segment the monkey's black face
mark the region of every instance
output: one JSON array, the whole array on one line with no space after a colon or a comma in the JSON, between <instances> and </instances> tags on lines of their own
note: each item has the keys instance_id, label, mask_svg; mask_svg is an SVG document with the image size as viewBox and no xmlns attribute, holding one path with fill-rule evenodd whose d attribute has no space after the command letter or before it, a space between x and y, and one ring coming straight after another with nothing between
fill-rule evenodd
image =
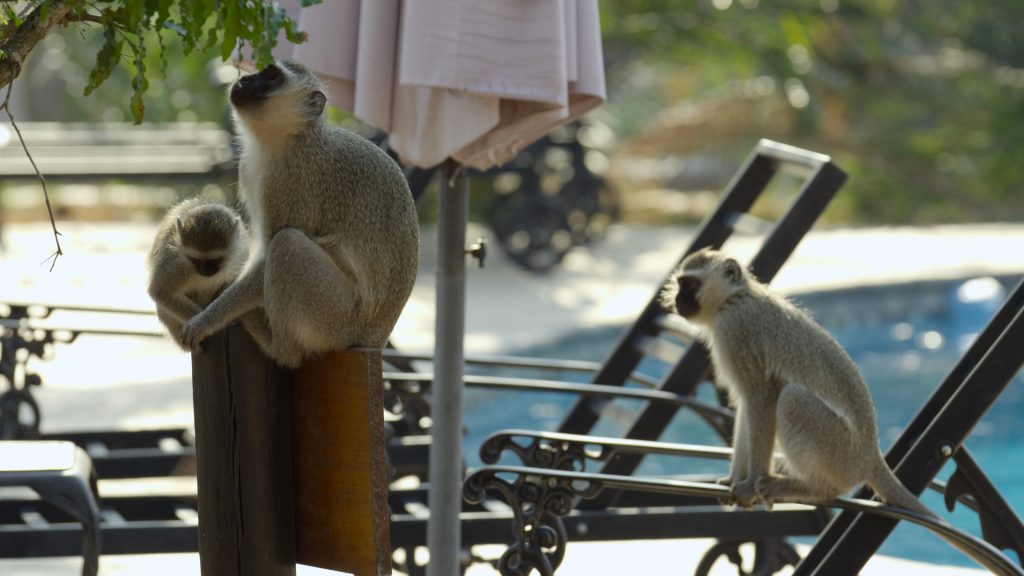
<instances>
[{"instance_id":1,"label":"monkey's black face","mask_svg":"<svg viewBox=\"0 0 1024 576\"><path fill-rule=\"evenodd\" d=\"M678 291L676 295L675 302L677 313L684 318L693 318L700 310L700 305L697 299L697 294L701 286L701 282L698 278L683 275L677 278L678 287Z\"/></svg>"},{"instance_id":2,"label":"monkey's black face","mask_svg":"<svg viewBox=\"0 0 1024 576\"><path fill-rule=\"evenodd\" d=\"M259 106L271 94L285 82L285 76L281 69L275 64L271 64L259 72L241 77L232 87L230 93L231 103L237 108L251 108Z\"/></svg>"},{"instance_id":3,"label":"monkey's black face","mask_svg":"<svg viewBox=\"0 0 1024 576\"><path fill-rule=\"evenodd\" d=\"M219 272L223 263L223 258L209 258L205 259L195 258L189 258L197 273L204 277L209 277L213 276Z\"/></svg>"}]
</instances>

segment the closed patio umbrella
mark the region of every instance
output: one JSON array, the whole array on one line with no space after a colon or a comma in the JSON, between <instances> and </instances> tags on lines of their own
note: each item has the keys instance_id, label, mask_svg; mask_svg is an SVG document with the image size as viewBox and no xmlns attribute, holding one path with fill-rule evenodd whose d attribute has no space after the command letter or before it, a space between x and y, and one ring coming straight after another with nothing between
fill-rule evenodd
<instances>
[{"instance_id":1,"label":"closed patio umbrella","mask_svg":"<svg viewBox=\"0 0 1024 576\"><path fill-rule=\"evenodd\" d=\"M447 576L458 573L461 466L465 230L469 196L464 178L455 178L457 164L483 170L512 159L518 152L553 129L598 106L606 99L597 0L330 0L299 12L298 0L282 2L298 19L300 29L308 33L309 41L294 48L281 43L279 56L290 56L308 66L329 84L329 101L388 134L389 145L406 165L428 168L445 162L440 199L432 431L428 539L431 556L428 575Z\"/></svg>"}]
</instances>

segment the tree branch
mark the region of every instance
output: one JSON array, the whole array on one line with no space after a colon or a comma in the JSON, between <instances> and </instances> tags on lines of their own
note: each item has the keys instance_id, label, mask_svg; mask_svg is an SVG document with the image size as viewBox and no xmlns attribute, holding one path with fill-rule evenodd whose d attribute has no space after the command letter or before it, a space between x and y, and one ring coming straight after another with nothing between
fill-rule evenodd
<instances>
[{"instance_id":1,"label":"tree branch","mask_svg":"<svg viewBox=\"0 0 1024 576\"><path fill-rule=\"evenodd\" d=\"M11 92L14 79L20 74L23 63L31 51L53 26L64 21L71 9L63 0L55 0L50 5L44 18L41 7L37 6L1 47L4 51L4 59L0 61L0 87L7 86L6 96L0 105L0 109L6 112L24 150L34 169L41 184L56 243L56 251L47 260L52 259L51 272L57 260L63 254L59 239L60 234L57 229L45 180L29 151L22 135L9 108Z\"/></svg>"},{"instance_id":2,"label":"tree branch","mask_svg":"<svg viewBox=\"0 0 1024 576\"><path fill-rule=\"evenodd\" d=\"M21 71L21 64L36 45L49 31L52 27L65 21L72 8L63 0L56 0L50 3L44 19L41 6L36 7L0 47L7 56L0 62L0 87L4 87L14 80Z\"/></svg>"}]
</instances>

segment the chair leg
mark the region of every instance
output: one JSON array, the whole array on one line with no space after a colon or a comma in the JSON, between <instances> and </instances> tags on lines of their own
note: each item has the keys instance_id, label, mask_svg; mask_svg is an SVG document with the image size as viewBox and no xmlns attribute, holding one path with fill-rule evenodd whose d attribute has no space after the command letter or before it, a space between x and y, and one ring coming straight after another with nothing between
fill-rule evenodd
<instances>
[{"instance_id":1,"label":"chair leg","mask_svg":"<svg viewBox=\"0 0 1024 576\"><path fill-rule=\"evenodd\" d=\"M82 554L83 558L82 576L96 576L98 572L98 562L101 545L100 512L94 488L95 484L95 471L90 471L90 478L77 477L75 482L69 482L67 477L42 479L30 484L31 488L38 493L41 498L53 504L79 521L83 528Z\"/></svg>"}]
</instances>

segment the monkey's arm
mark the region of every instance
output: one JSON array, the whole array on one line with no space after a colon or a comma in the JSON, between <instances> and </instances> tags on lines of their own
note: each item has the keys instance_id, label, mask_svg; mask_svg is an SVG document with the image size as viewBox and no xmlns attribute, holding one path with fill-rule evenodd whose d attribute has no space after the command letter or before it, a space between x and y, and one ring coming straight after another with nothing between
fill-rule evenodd
<instances>
[{"instance_id":1,"label":"monkey's arm","mask_svg":"<svg viewBox=\"0 0 1024 576\"><path fill-rule=\"evenodd\" d=\"M200 312L201 308L191 299L184 294L183 286L191 271L183 267L180 262L165 260L154 270L148 290L149 294L156 304L166 314L184 323Z\"/></svg>"},{"instance_id":2,"label":"monkey's arm","mask_svg":"<svg viewBox=\"0 0 1024 576\"><path fill-rule=\"evenodd\" d=\"M742 403L737 403L734 420L733 445L734 450L730 468L729 476L722 480L729 485L734 485L750 476L749 451L749 429L746 425L747 414Z\"/></svg>"},{"instance_id":3,"label":"monkey's arm","mask_svg":"<svg viewBox=\"0 0 1024 576\"><path fill-rule=\"evenodd\" d=\"M231 322L264 304L264 295L263 291L265 262L262 258L246 269L240 277L226 288L211 304L189 320L183 329L180 340L184 348L194 351L199 351L201 342L209 336L225 327Z\"/></svg>"},{"instance_id":4,"label":"monkey's arm","mask_svg":"<svg viewBox=\"0 0 1024 576\"><path fill-rule=\"evenodd\" d=\"M744 459L749 474L732 485L732 494L738 504L745 507L750 507L760 499L757 488L759 481L769 476L773 452L776 427L776 414L777 396L765 390L746 396L741 402L744 423L740 428L744 433L739 443L745 446L745 458L741 458L741 465ZM769 382L757 383L767 389L770 385Z\"/></svg>"},{"instance_id":5,"label":"monkey's arm","mask_svg":"<svg viewBox=\"0 0 1024 576\"><path fill-rule=\"evenodd\" d=\"M180 295L163 299L153 298L163 311L182 323L186 323L190 319L200 312L201 308L192 300L186 296Z\"/></svg>"}]
</instances>

